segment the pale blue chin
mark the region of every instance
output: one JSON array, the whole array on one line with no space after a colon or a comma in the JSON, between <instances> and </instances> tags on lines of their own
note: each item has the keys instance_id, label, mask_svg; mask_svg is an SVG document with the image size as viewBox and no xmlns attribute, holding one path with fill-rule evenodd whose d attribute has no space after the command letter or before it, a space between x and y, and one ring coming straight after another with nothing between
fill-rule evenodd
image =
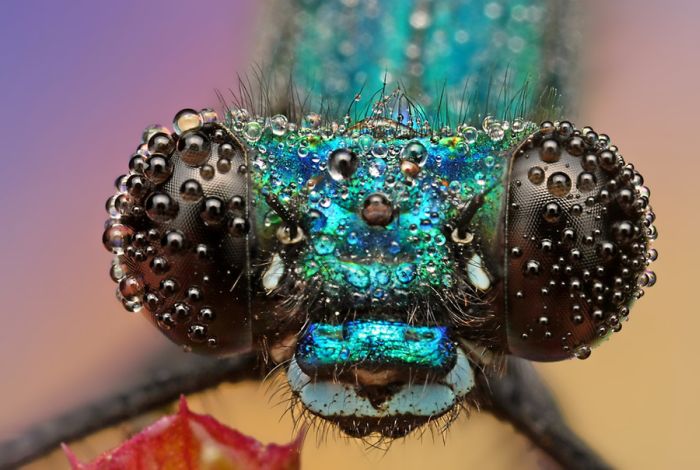
<instances>
[{"instance_id":1,"label":"pale blue chin","mask_svg":"<svg viewBox=\"0 0 700 470\"><path fill-rule=\"evenodd\" d=\"M287 373L288 381L293 392L298 396L304 407L314 414L330 420L349 417L360 419L371 419L401 417L418 418L433 418L444 414L457 405L475 386L473 371L464 352L458 349L456 365L442 379L431 383L418 382L414 384L407 383L383 403L374 405L365 397L358 394L355 385L351 383L327 380L315 381L300 369L295 358L291 360Z\"/></svg>"}]
</instances>

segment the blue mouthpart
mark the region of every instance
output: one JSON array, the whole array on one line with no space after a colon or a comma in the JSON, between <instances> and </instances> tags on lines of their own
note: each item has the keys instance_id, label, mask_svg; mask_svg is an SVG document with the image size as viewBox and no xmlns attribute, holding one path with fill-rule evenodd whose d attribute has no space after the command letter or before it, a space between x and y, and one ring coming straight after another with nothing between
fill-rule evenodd
<instances>
[{"instance_id":1,"label":"blue mouthpart","mask_svg":"<svg viewBox=\"0 0 700 470\"><path fill-rule=\"evenodd\" d=\"M448 336L446 327L438 326L415 326L404 323L379 320L356 320L337 325L322 323L312 323L299 341L296 354L296 360L302 369L309 371L332 367L357 366L372 369L388 367L409 367L413 369L421 369L436 373L446 373L454 367L457 358L456 347Z\"/></svg>"}]
</instances>

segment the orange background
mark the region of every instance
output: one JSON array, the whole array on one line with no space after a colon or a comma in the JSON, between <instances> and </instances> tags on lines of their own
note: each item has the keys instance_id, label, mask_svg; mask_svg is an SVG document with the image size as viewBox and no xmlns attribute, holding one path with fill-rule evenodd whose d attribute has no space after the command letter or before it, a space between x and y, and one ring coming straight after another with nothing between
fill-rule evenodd
<instances>
[{"instance_id":1,"label":"orange background","mask_svg":"<svg viewBox=\"0 0 700 470\"><path fill-rule=\"evenodd\" d=\"M4 3L0 26L3 46L0 80L3 177L1 209L0 329L0 439L14 435L32 423L115 390L142 374L153 354L166 349L174 359L179 353L141 319L124 312L112 296L114 287L107 274L110 257L100 244L104 200L112 192L111 180L123 171L143 127L153 122L168 123L178 108L216 106L214 88L227 89L237 73L249 71L258 12L255 1L161 2L101 2L77 1L67 6L50 1ZM695 295L700 259L698 252L700 160L697 149L700 107L700 4L692 0L586 1L589 16L582 57L586 65L583 107L573 121L606 132L645 176L658 217L660 259L653 265L660 282L635 306L629 324L588 359L539 366L577 432L619 468L699 468L700 454L696 441L700 433L700 385L697 344L700 337L700 314ZM441 437L397 442L386 455L330 436L318 445L312 434L302 455L305 468L432 468L507 468L536 465L537 458L520 437L485 414L459 420L442 444ZM266 388L251 384L224 388L193 404L263 441L290 439L292 424L289 418L277 419L285 407L269 405ZM106 441L75 447L79 456L90 457L112 444ZM59 468L60 459L40 464L38 468Z\"/></svg>"}]
</instances>

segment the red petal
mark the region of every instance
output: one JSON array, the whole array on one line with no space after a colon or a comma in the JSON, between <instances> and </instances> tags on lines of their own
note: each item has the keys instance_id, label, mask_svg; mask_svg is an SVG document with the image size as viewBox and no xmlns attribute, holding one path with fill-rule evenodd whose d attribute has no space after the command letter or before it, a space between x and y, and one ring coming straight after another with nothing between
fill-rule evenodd
<instances>
[{"instance_id":1,"label":"red petal","mask_svg":"<svg viewBox=\"0 0 700 470\"><path fill-rule=\"evenodd\" d=\"M74 470L155 470L159 469L176 470L236 470L249 469L272 470L296 470L300 468L300 449L304 433L300 433L296 440L287 445L264 444L223 425L210 416L193 413L188 408L185 398L181 396L178 413L160 419L115 449L105 453L90 463L80 463L67 446L62 446L70 464Z\"/></svg>"}]
</instances>

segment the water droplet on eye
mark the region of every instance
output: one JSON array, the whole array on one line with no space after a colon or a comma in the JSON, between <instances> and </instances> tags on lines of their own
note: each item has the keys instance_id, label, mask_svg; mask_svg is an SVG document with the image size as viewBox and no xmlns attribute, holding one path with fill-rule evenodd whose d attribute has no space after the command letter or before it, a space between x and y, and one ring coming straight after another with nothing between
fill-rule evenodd
<instances>
[{"instance_id":1,"label":"water droplet on eye","mask_svg":"<svg viewBox=\"0 0 700 470\"><path fill-rule=\"evenodd\" d=\"M632 240L635 234L635 226L629 221L619 221L614 223L612 227L612 233L613 237L617 242L622 243L626 243Z\"/></svg>"},{"instance_id":2,"label":"water droplet on eye","mask_svg":"<svg viewBox=\"0 0 700 470\"><path fill-rule=\"evenodd\" d=\"M235 154L235 150L232 144L230 143L224 143L219 147L218 152L220 157L225 159L229 159L233 158Z\"/></svg>"},{"instance_id":3,"label":"water droplet on eye","mask_svg":"<svg viewBox=\"0 0 700 470\"><path fill-rule=\"evenodd\" d=\"M199 111L199 113L203 123L214 123L219 121L219 119L218 115L216 111L210 108L205 108Z\"/></svg>"},{"instance_id":4,"label":"water droplet on eye","mask_svg":"<svg viewBox=\"0 0 700 470\"><path fill-rule=\"evenodd\" d=\"M165 193L157 192L150 195L145 202L146 213L149 218L155 222L166 222L170 221L176 217L179 209L177 202L169 195Z\"/></svg>"},{"instance_id":5,"label":"water droplet on eye","mask_svg":"<svg viewBox=\"0 0 700 470\"><path fill-rule=\"evenodd\" d=\"M542 143L540 150L540 154L542 161L549 163L557 162L560 158L561 150L559 145L557 141L553 140L547 140Z\"/></svg>"},{"instance_id":6,"label":"water droplet on eye","mask_svg":"<svg viewBox=\"0 0 700 470\"><path fill-rule=\"evenodd\" d=\"M523 273L527 276L536 276L540 274L541 270L541 266L539 262L531 259L526 262L523 266Z\"/></svg>"},{"instance_id":7,"label":"water droplet on eye","mask_svg":"<svg viewBox=\"0 0 700 470\"><path fill-rule=\"evenodd\" d=\"M180 193L182 198L187 201L193 202L198 200L202 197L203 193L202 187L198 181L193 179L190 179L183 182L180 189Z\"/></svg>"},{"instance_id":8,"label":"water droplet on eye","mask_svg":"<svg viewBox=\"0 0 700 470\"><path fill-rule=\"evenodd\" d=\"M147 181L143 176L136 174L129 176L126 182L126 189L129 195L135 198L139 198L144 195L149 185Z\"/></svg>"},{"instance_id":9,"label":"water droplet on eye","mask_svg":"<svg viewBox=\"0 0 700 470\"><path fill-rule=\"evenodd\" d=\"M598 164L598 159L596 155L592 154L586 154L581 160L581 165L584 170L589 171L593 171L597 168Z\"/></svg>"},{"instance_id":10,"label":"water droplet on eye","mask_svg":"<svg viewBox=\"0 0 700 470\"><path fill-rule=\"evenodd\" d=\"M247 219L240 217L235 217L230 220L229 225L229 232L232 236L237 237L241 237L248 233L250 226Z\"/></svg>"},{"instance_id":11,"label":"water droplet on eye","mask_svg":"<svg viewBox=\"0 0 700 470\"><path fill-rule=\"evenodd\" d=\"M584 173L579 174L577 181L577 187L580 191L585 192L591 191L591 190L595 189L596 185L596 180L595 176L591 173L587 172L582 172Z\"/></svg>"},{"instance_id":12,"label":"water droplet on eye","mask_svg":"<svg viewBox=\"0 0 700 470\"><path fill-rule=\"evenodd\" d=\"M173 129L177 134L181 135L187 131L197 129L202 126L202 117L198 112L192 109L183 109L176 114L173 121Z\"/></svg>"},{"instance_id":13,"label":"water droplet on eye","mask_svg":"<svg viewBox=\"0 0 700 470\"><path fill-rule=\"evenodd\" d=\"M207 225L220 223L223 219L225 215L225 204L219 197L207 197L204 201L200 214L201 218Z\"/></svg>"},{"instance_id":14,"label":"water droplet on eye","mask_svg":"<svg viewBox=\"0 0 700 470\"><path fill-rule=\"evenodd\" d=\"M656 249L652 248L648 250L648 257L649 261L653 261L652 262L658 259L658 253Z\"/></svg>"},{"instance_id":15,"label":"water droplet on eye","mask_svg":"<svg viewBox=\"0 0 700 470\"><path fill-rule=\"evenodd\" d=\"M400 157L403 161L407 161L418 165L419 166L423 166L426 161L428 156L428 152L424 145L419 142L415 141L407 144L401 151Z\"/></svg>"},{"instance_id":16,"label":"water droplet on eye","mask_svg":"<svg viewBox=\"0 0 700 470\"><path fill-rule=\"evenodd\" d=\"M123 307L129 312L134 312L134 313L138 312L142 309L143 305L138 297L132 298L123 298L121 299Z\"/></svg>"},{"instance_id":17,"label":"water droplet on eye","mask_svg":"<svg viewBox=\"0 0 700 470\"><path fill-rule=\"evenodd\" d=\"M113 281L118 283L120 281L128 274L128 265L124 261L122 256L118 256L113 259L112 264L110 270L110 276Z\"/></svg>"},{"instance_id":18,"label":"water droplet on eye","mask_svg":"<svg viewBox=\"0 0 700 470\"><path fill-rule=\"evenodd\" d=\"M648 270L643 273L640 277L638 283L640 287L652 287L656 282L656 276L655 272Z\"/></svg>"},{"instance_id":19,"label":"water droplet on eye","mask_svg":"<svg viewBox=\"0 0 700 470\"><path fill-rule=\"evenodd\" d=\"M209 157L211 145L207 137L202 133L194 131L187 131L178 142L178 149L181 153L181 158L184 163L191 166L199 166L206 162Z\"/></svg>"},{"instance_id":20,"label":"water droplet on eye","mask_svg":"<svg viewBox=\"0 0 700 470\"><path fill-rule=\"evenodd\" d=\"M287 129L288 120L286 116L279 114L270 118L270 124L272 131L274 135L281 136L286 133Z\"/></svg>"},{"instance_id":21,"label":"water droplet on eye","mask_svg":"<svg viewBox=\"0 0 700 470\"><path fill-rule=\"evenodd\" d=\"M557 197L562 197L566 196L570 192L572 185L571 179L566 173L560 172L555 172L548 178L547 183L547 188L549 192L553 195Z\"/></svg>"},{"instance_id":22,"label":"water droplet on eye","mask_svg":"<svg viewBox=\"0 0 700 470\"><path fill-rule=\"evenodd\" d=\"M540 167L536 166L530 168L528 172L528 178L531 183L537 185L541 184L544 180L545 174L544 170Z\"/></svg>"},{"instance_id":23,"label":"water droplet on eye","mask_svg":"<svg viewBox=\"0 0 700 470\"><path fill-rule=\"evenodd\" d=\"M215 170L213 166L206 164L208 165L205 165L201 166L199 171L200 175L203 179L208 181L214 178L215 174Z\"/></svg>"},{"instance_id":24,"label":"water droplet on eye","mask_svg":"<svg viewBox=\"0 0 700 470\"><path fill-rule=\"evenodd\" d=\"M155 274L160 275L166 273L170 267L168 262L165 257L158 256L153 259L150 264L151 269Z\"/></svg>"},{"instance_id":25,"label":"water droplet on eye","mask_svg":"<svg viewBox=\"0 0 700 470\"><path fill-rule=\"evenodd\" d=\"M263 128L259 122L255 121L251 121L244 125L243 134L246 139L251 142L256 142L262 137Z\"/></svg>"},{"instance_id":26,"label":"water droplet on eye","mask_svg":"<svg viewBox=\"0 0 700 470\"><path fill-rule=\"evenodd\" d=\"M142 294L144 289L144 285L142 280L136 277L132 276L127 276L122 279L119 283L119 291L121 295L125 298L130 298L138 296Z\"/></svg>"},{"instance_id":27,"label":"water droplet on eye","mask_svg":"<svg viewBox=\"0 0 700 470\"><path fill-rule=\"evenodd\" d=\"M416 273L416 268L415 264L411 263L403 263L395 269L395 273L400 282L405 283L409 283L415 279Z\"/></svg>"},{"instance_id":28,"label":"water droplet on eye","mask_svg":"<svg viewBox=\"0 0 700 470\"><path fill-rule=\"evenodd\" d=\"M592 352L590 347L583 345L576 348L573 355L579 359L586 359L591 356L591 352Z\"/></svg>"},{"instance_id":29,"label":"water droplet on eye","mask_svg":"<svg viewBox=\"0 0 700 470\"><path fill-rule=\"evenodd\" d=\"M202 307L199 311L198 316L201 321L209 323L209 322L213 321L216 317L216 316L212 308L208 307Z\"/></svg>"},{"instance_id":30,"label":"water droplet on eye","mask_svg":"<svg viewBox=\"0 0 700 470\"><path fill-rule=\"evenodd\" d=\"M154 184L161 184L169 179L173 171L173 165L170 159L164 156L156 154L147 159L147 166L144 171L147 178Z\"/></svg>"},{"instance_id":31,"label":"water droplet on eye","mask_svg":"<svg viewBox=\"0 0 700 470\"><path fill-rule=\"evenodd\" d=\"M546 221L550 223L554 223L558 222L562 214L562 209L557 203L551 202L546 205L543 212L543 217Z\"/></svg>"},{"instance_id":32,"label":"water droplet on eye","mask_svg":"<svg viewBox=\"0 0 700 470\"><path fill-rule=\"evenodd\" d=\"M605 150L599 154L598 159L598 163L600 167L609 172L614 171L617 167L617 158L613 152L609 150Z\"/></svg>"},{"instance_id":33,"label":"water droplet on eye","mask_svg":"<svg viewBox=\"0 0 700 470\"><path fill-rule=\"evenodd\" d=\"M206 326L197 324L189 325L188 332L188 338L193 342L200 343L205 341L207 334L207 330Z\"/></svg>"},{"instance_id":34,"label":"water droplet on eye","mask_svg":"<svg viewBox=\"0 0 700 470\"><path fill-rule=\"evenodd\" d=\"M232 165L230 160L226 158L220 158L217 162L217 169L219 172L223 174L228 173L231 169Z\"/></svg>"},{"instance_id":35,"label":"water droplet on eye","mask_svg":"<svg viewBox=\"0 0 700 470\"><path fill-rule=\"evenodd\" d=\"M103 236L103 243L106 249L110 251L122 250L129 244L134 232L130 227L120 224L113 224L104 231Z\"/></svg>"},{"instance_id":36,"label":"water droplet on eye","mask_svg":"<svg viewBox=\"0 0 700 470\"><path fill-rule=\"evenodd\" d=\"M332 151L328 159L328 171L331 177L336 181L341 181L349 178L354 174L358 167L359 161L355 153L346 149L337 149Z\"/></svg>"},{"instance_id":37,"label":"water droplet on eye","mask_svg":"<svg viewBox=\"0 0 700 470\"><path fill-rule=\"evenodd\" d=\"M158 153L166 155L170 155L175 149L175 144L173 138L169 134L162 132L157 132L150 137L148 141L148 149L151 154Z\"/></svg>"}]
</instances>

